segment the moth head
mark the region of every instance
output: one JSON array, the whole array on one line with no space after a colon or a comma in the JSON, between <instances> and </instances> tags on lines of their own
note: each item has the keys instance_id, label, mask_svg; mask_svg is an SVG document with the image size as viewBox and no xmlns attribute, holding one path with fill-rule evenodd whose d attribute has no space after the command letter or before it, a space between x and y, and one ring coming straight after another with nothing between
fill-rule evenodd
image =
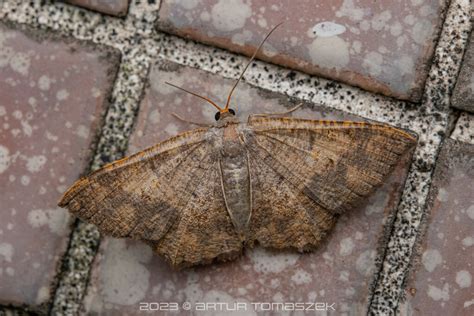
<instances>
[{"instance_id":1,"label":"moth head","mask_svg":"<svg viewBox=\"0 0 474 316\"><path fill-rule=\"evenodd\" d=\"M225 118L231 116L229 117L235 116L236 113L235 113L234 109L229 108L228 111L224 112L218 111L220 112L216 112L215 116L215 120L218 121Z\"/></svg>"}]
</instances>

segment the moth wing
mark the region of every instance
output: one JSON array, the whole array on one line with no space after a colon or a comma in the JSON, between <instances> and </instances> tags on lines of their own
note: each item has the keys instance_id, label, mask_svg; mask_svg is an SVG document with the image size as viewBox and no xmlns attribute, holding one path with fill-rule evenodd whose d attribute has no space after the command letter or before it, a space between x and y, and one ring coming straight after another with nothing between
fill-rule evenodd
<instances>
[{"instance_id":1,"label":"moth wing","mask_svg":"<svg viewBox=\"0 0 474 316\"><path fill-rule=\"evenodd\" d=\"M215 174L217 160L212 143L208 138L207 129L198 129L179 135L136 154L109 164L76 182L63 196L59 205L68 209L80 218L97 226L102 233L116 237L128 237L147 241L154 246L155 251L163 254L174 266L179 261L194 260L217 257L222 253L233 254L240 251L241 245L233 230L230 218L225 211L224 199L216 196L212 201L207 200L210 194L217 195L214 182L210 181L209 177Z\"/></svg>"},{"instance_id":2,"label":"moth wing","mask_svg":"<svg viewBox=\"0 0 474 316\"><path fill-rule=\"evenodd\" d=\"M403 131L381 124L357 122L320 121L289 118L271 118L266 117L249 119L249 131L244 135L251 161L251 172L256 181L253 217L252 221L253 229L254 238L273 247L290 246L300 248L305 245L304 238L308 246L315 245L334 223L334 218L339 214L352 209L381 184L405 152L416 143L415 138ZM302 237L287 239L293 235L301 234L303 230L298 231L296 222L293 229L289 230L286 241L284 234L278 234L284 227L285 221L294 222L297 209L301 222L313 221L313 242L309 233ZM272 233L268 235L268 227L273 227ZM260 222L259 216L268 220ZM276 216L280 218L269 219ZM285 212L293 214L289 216Z\"/></svg>"}]
</instances>

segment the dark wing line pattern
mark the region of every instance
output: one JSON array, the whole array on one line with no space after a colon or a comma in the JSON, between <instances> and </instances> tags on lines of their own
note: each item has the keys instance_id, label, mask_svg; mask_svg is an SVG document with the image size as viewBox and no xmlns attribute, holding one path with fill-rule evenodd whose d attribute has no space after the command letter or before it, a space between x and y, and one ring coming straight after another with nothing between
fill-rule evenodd
<instances>
[{"instance_id":1,"label":"dark wing line pattern","mask_svg":"<svg viewBox=\"0 0 474 316\"><path fill-rule=\"evenodd\" d=\"M258 118L250 121L251 132L247 133L246 137L252 144L248 147L275 169L282 176L286 178L324 208L336 213L340 213L352 208L360 202L363 197L371 193L391 171L401 155L410 147L415 144L414 138L406 133L384 125L360 122L315 121L287 118ZM290 158L292 164L284 164ZM295 148L301 149L296 152Z\"/></svg>"},{"instance_id":2,"label":"dark wing line pattern","mask_svg":"<svg viewBox=\"0 0 474 316\"><path fill-rule=\"evenodd\" d=\"M328 232L333 227L337 216L323 208L305 194L293 183L283 176L266 160L250 144L249 149L249 161L252 171L252 187L254 194L254 207L249 229L248 245L252 246L256 242L265 247L277 249L287 249L292 248L301 251L311 250L318 246Z\"/></svg>"},{"instance_id":3,"label":"dark wing line pattern","mask_svg":"<svg viewBox=\"0 0 474 316\"><path fill-rule=\"evenodd\" d=\"M149 242L154 250L164 256L171 265L178 268L208 263L217 258L222 261L233 259L240 254L243 246L235 230L230 217L225 210L225 205L218 173L217 161L214 160L207 171L203 174L203 178L199 179L201 184L194 193L180 213L180 220L175 222L170 230L161 240Z\"/></svg>"}]
</instances>

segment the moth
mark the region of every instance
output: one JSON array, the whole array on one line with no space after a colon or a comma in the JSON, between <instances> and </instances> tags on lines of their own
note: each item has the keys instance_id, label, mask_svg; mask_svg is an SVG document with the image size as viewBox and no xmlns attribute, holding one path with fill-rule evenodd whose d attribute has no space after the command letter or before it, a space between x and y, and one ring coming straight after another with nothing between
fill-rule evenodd
<instances>
[{"instance_id":1,"label":"moth","mask_svg":"<svg viewBox=\"0 0 474 316\"><path fill-rule=\"evenodd\" d=\"M271 115L251 115L246 122L239 122L229 104L234 90L265 41L278 26L271 30L258 47L228 95L226 105L221 107L211 100L189 91L179 88L209 102L218 110L215 117L216 121L212 126L204 126L178 135L135 154L111 163L75 182L63 196L59 204L84 221L95 224L103 234L115 237L127 237L144 241L167 260L174 269L234 259L240 255L245 247L252 247L257 244L269 248L308 251L317 247L335 224L339 215L352 210L382 183L403 154L416 144L416 139L407 132L382 124L363 122L311 120Z\"/></svg>"}]
</instances>

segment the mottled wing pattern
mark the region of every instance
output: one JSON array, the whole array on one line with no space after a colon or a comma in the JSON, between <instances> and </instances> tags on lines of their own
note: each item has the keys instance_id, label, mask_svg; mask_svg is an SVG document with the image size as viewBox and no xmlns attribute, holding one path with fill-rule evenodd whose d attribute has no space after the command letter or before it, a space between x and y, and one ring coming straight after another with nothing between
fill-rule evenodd
<instances>
[{"instance_id":1,"label":"mottled wing pattern","mask_svg":"<svg viewBox=\"0 0 474 316\"><path fill-rule=\"evenodd\" d=\"M245 139L249 152L255 197L252 224L252 238L265 245L280 248L286 247L307 248L315 245L332 226L337 215L353 208L374 190L392 170L402 154L416 143L414 138L407 133L385 125L360 122L319 121L287 118L264 118L249 119L249 132L245 133Z\"/></svg>"},{"instance_id":2,"label":"mottled wing pattern","mask_svg":"<svg viewBox=\"0 0 474 316\"><path fill-rule=\"evenodd\" d=\"M205 177L201 180L203 184L195 192L195 196L185 208L180 211L181 215L181 220L176 222L167 234L160 240L156 242L152 242L151 245L155 252L163 255L173 266L180 268L209 263L216 258L220 261L225 261L233 259L240 255L243 247L230 217L226 211L217 164L214 164Z\"/></svg>"},{"instance_id":3,"label":"mottled wing pattern","mask_svg":"<svg viewBox=\"0 0 474 316\"><path fill-rule=\"evenodd\" d=\"M65 193L59 205L67 208L81 219L96 225L102 233L116 237L128 237L147 241L173 265L186 265L186 260L197 264L201 259L217 257L223 253L232 254L239 252L242 245L233 231L230 218L226 213L221 191L219 199L216 189L216 184L211 179L217 171L216 165L217 159L212 142L206 139L206 129L200 129L184 133L147 149L139 153L107 165L86 177L79 180ZM214 196L212 202L208 196Z\"/></svg>"}]
</instances>

